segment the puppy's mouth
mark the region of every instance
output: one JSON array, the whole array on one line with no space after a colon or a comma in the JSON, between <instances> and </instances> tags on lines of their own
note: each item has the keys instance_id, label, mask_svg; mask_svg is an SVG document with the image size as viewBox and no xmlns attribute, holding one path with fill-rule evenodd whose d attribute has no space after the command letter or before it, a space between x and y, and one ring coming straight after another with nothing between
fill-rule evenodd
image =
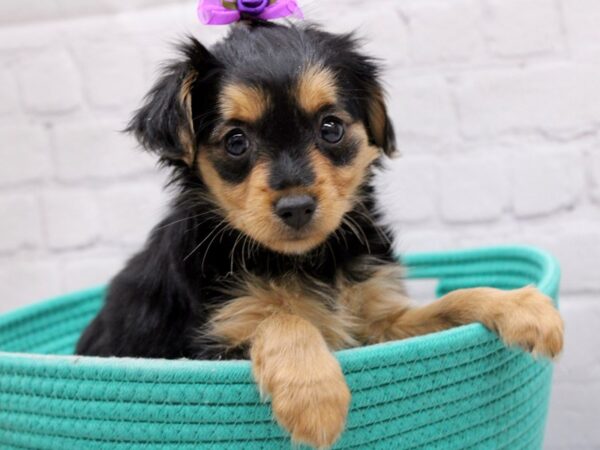
<instances>
[{"instance_id":1,"label":"puppy's mouth","mask_svg":"<svg viewBox=\"0 0 600 450\"><path fill-rule=\"evenodd\" d=\"M287 240L294 242L299 242L304 241L310 238L310 237L309 233L303 232L305 233L296 233L287 238Z\"/></svg>"},{"instance_id":2,"label":"puppy's mouth","mask_svg":"<svg viewBox=\"0 0 600 450\"><path fill-rule=\"evenodd\" d=\"M316 248L324 242L325 238L309 233L305 233L302 235L300 234L283 236L279 238L275 238L263 243L270 249L276 252L291 255L300 255L308 253Z\"/></svg>"},{"instance_id":3,"label":"puppy's mouth","mask_svg":"<svg viewBox=\"0 0 600 450\"><path fill-rule=\"evenodd\" d=\"M251 220L242 222L238 221L235 227L268 249L277 253L292 255L302 255L310 252L326 241L330 234L335 231L335 225L330 217L323 211L317 209L309 221L304 224L300 225L305 219L286 217L287 221L292 223L291 225L282 219L279 215L272 213L256 221Z\"/></svg>"},{"instance_id":4,"label":"puppy's mouth","mask_svg":"<svg viewBox=\"0 0 600 450\"><path fill-rule=\"evenodd\" d=\"M300 227L296 225L291 226L283 221L279 218L274 218L278 223L277 232L273 233L264 244L272 250L282 253L299 255L309 252L319 246L326 240L330 233L323 227L317 211L309 222Z\"/></svg>"},{"instance_id":5,"label":"puppy's mouth","mask_svg":"<svg viewBox=\"0 0 600 450\"><path fill-rule=\"evenodd\" d=\"M309 225L300 230L289 230L287 229L282 233L281 240L285 241L296 242L301 242L315 239L316 230L314 226Z\"/></svg>"}]
</instances>

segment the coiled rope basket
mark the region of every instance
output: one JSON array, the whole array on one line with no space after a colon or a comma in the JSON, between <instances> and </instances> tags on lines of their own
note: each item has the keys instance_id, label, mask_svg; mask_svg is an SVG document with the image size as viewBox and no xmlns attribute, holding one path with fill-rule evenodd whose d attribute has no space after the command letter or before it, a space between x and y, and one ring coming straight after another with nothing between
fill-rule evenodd
<instances>
[{"instance_id":1,"label":"coiled rope basket","mask_svg":"<svg viewBox=\"0 0 600 450\"><path fill-rule=\"evenodd\" d=\"M272 419L269 405L261 402L247 361L221 362L83 358L71 356L79 335L100 307L104 289L95 289L62 297L0 317L0 448L24 449L245 449L291 449L290 440ZM540 449L542 445L552 376L551 362L535 359L520 350L505 348L495 335L477 323L443 332L403 341L343 351L337 353L353 395L347 428L335 449ZM534 284L556 300L560 271L554 259L536 248L504 247L454 252L406 255L403 259L411 278L439 278L438 295L463 287L490 286L509 289Z\"/></svg>"}]
</instances>

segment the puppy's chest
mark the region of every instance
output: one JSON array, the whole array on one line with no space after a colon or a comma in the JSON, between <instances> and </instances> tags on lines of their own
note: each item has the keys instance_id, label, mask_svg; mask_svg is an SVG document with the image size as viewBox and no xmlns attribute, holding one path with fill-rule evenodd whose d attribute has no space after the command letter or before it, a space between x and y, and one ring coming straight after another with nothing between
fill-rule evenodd
<instances>
[{"instance_id":1,"label":"puppy's chest","mask_svg":"<svg viewBox=\"0 0 600 450\"><path fill-rule=\"evenodd\" d=\"M377 327L389 320L391 311L395 312L406 305L400 268L396 265L387 265L377 270L366 281L354 282L341 278L332 286L314 281L309 282L293 278L284 280L270 281L251 279L246 280L237 295L213 313L209 322L208 333L233 349L250 343L259 324L273 314L282 313L296 315L308 321L319 330L330 348L334 350L353 347L373 341L373 327Z\"/></svg>"}]
</instances>

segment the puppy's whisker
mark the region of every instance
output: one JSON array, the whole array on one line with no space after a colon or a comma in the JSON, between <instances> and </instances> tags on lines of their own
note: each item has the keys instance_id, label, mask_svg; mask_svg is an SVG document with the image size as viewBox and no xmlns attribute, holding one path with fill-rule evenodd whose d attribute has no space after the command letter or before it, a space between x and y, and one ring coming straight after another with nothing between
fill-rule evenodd
<instances>
[{"instance_id":1,"label":"puppy's whisker","mask_svg":"<svg viewBox=\"0 0 600 450\"><path fill-rule=\"evenodd\" d=\"M334 230L334 231L331 236L335 239L336 239L336 243L337 241L340 245L341 243L340 238L337 233L338 231L339 230Z\"/></svg>"},{"instance_id":2,"label":"puppy's whisker","mask_svg":"<svg viewBox=\"0 0 600 450\"><path fill-rule=\"evenodd\" d=\"M252 259L254 258L254 255L257 249L256 241L250 236L248 236L249 243L248 250L249 248L248 254L249 252L249 258Z\"/></svg>"},{"instance_id":3,"label":"puppy's whisker","mask_svg":"<svg viewBox=\"0 0 600 450\"><path fill-rule=\"evenodd\" d=\"M362 227L358 223L355 219L348 215L348 219L355 224L356 227L362 236L363 236L365 245L366 245L368 253L369 253L370 255L371 251L368 238L365 233Z\"/></svg>"},{"instance_id":4,"label":"puppy's whisker","mask_svg":"<svg viewBox=\"0 0 600 450\"><path fill-rule=\"evenodd\" d=\"M345 216L342 220L342 223L351 233L352 234L362 243L362 238L358 235L357 230L354 229L354 225L349 222Z\"/></svg>"},{"instance_id":5,"label":"puppy's whisker","mask_svg":"<svg viewBox=\"0 0 600 450\"><path fill-rule=\"evenodd\" d=\"M216 114L216 110L214 109L210 109L210 110L198 115L192 117L192 120L201 120L212 115Z\"/></svg>"},{"instance_id":6,"label":"puppy's whisker","mask_svg":"<svg viewBox=\"0 0 600 450\"><path fill-rule=\"evenodd\" d=\"M334 232L334 238L335 236L339 243L340 241L340 236L344 243L344 248L348 249L348 243L343 228L339 227ZM339 232L339 236L338 238L338 234Z\"/></svg>"},{"instance_id":7,"label":"puppy's whisker","mask_svg":"<svg viewBox=\"0 0 600 450\"><path fill-rule=\"evenodd\" d=\"M224 220L220 225L221 231L215 234L211 241L209 243L204 253L201 264L201 272L204 272L204 265L206 258L213 243L218 236L226 231L229 227L229 226Z\"/></svg>"},{"instance_id":8,"label":"puppy's whisker","mask_svg":"<svg viewBox=\"0 0 600 450\"><path fill-rule=\"evenodd\" d=\"M200 120L202 125L198 131L201 132L205 130L213 128L213 126L221 120L218 116L210 120L201 120L203 118L201 117L200 117L195 120ZM205 116L209 116L215 113L209 113L211 114L202 115Z\"/></svg>"},{"instance_id":9,"label":"puppy's whisker","mask_svg":"<svg viewBox=\"0 0 600 450\"><path fill-rule=\"evenodd\" d=\"M212 214L216 214L215 213L214 211L206 211L206 212L181 219L177 220L161 226L156 228L158 229L156 230L162 230L164 229L182 222L194 220L198 218ZM203 223L205 222L200 222Z\"/></svg>"},{"instance_id":10,"label":"puppy's whisker","mask_svg":"<svg viewBox=\"0 0 600 450\"><path fill-rule=\"evenodd\" d=\"M193 226L193 227L186 230L185 229L185 233L188 233L196 230L203 225L212 221L214 220L212 219L214 218L210 217L206 219L202 221L201 221Z\"/></svg>"},{"instance_id":11,"label":"puppy's whisker","mask_svg":"<svg viewBox=\"0 0 600 450\"><path fill-rule=\"evenodd\" d=\"M242 245L241 255L242 261L242 265L245 272L249 272L248 271L246 259L246 245L248 244L249 236L245 235Z\"/></svg>"},{"instance_id":12,"label":"puppy's whisker","mask_svg":"<svg viewBox=\"0 0 600 450\"><path fill-rule=\"evenodd\" d=\"M364 204L362 199L357 205L358 209L354 210L357 213L371 224L384 243L389 245L393 245L389 237L383 230L381 225L377 224L372 215Z\"/></svg>"},{"instance_id":13,"label":"puppy's whisker","mask_svg":"<svg viewBox=\"0 0 600 450\"><path fill-rule=\"evenodd\" d=\"M357 210L353 211L359 215L372 226L373 230L375 230L378 235L382 240L383 242L387 244L391 244L389 237L385 235L381 229L381 226L377 225L376 223L369 214L364 213Z\"/></svg>"},{"instance_id":14,"label":"puppy's whisker","mask_svg":"<svg viewBox=\"0 0 600 450\"><path fill-rule=\"evenodd\" d=\"M367 238L362 229L352 218L346 215L343 220L343 221L356 237L362 245L366 246L369 254L371 253L370 247Z\"/></svg>"},{"instance_id":15,"label":"puppy's whisker","mask_svg":"<svg viewBox=\"0 0 600 450\"><path fill-rule=\"evenodd\" d=\"M337 268L337 260L335 254L335 253L329 242L326 242L326 245L333 259L334 263L334 264Z\"/></svg>"},{"instance_id":16,"label":"puppy's whisker","mask_svg":"<svg viewBox=\"0 0 600 450\"><path fill-rule=\"evenodd\" d=\"M243 238L243 234L242 233L238 233L238 235L231 250L229 255L230 259L230 273L234 274L234 272L235 251L238 244L242 239Z\"/></svg>"},{"instance_id":17,"label":"puppy's whisker","mask_svg":"<svg viewBox=\"0 0 600 450\"><path fill-rule=\"evenodd\" d=\"M183 260L184 262L188 260L196 251L200 249L205 242L216 232L220 229L220 227L224 222L225 224L225 219L224 219L198 244Z\"/></svg>"}]
</instances>

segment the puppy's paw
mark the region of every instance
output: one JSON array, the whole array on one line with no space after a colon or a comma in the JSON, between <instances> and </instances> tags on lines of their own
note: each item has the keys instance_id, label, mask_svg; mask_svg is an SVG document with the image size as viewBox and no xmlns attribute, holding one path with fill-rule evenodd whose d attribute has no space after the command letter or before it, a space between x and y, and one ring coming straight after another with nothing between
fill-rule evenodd
<instances>
[{"instance_id":1,"label":"puppy's paw","mask_svg":"<svg viewBox=\"0 0 600 450\"><path fill-rule=\"evenodd\" d=\"M343 375L340 365L328 348L325 341L319 331L307 321L291 315L282 314L272 317L261 325L257 338L253 342L251 353L254 377L263 396L270 396L274 415L279 424L289 432L294 442L306 444L322 450L333 445L343 431L347 417L351 396Z\"/></svg>"},{"instance_id":2,"label":"puppy's paw","mask_svg":"<svg viewBox=\"0 0 600 450\"><path fill-rule=\"evenodd\" d=\"M254 375L262 395L271 397L274 416L279 424L290 433L293 442L307 444L315 448L322 449L331 447L339 437L345 427L351 396L338 362L326 348L322 350L313 347L311 357L304 361L295 359L286 364L279 359L254 357ZM274 355L266 351L266 355Z\"/></svg>"},{"instance_id":3,"label":"puppy's paw","mask_svg":"<svg viewBox=\"0 0 600 450\"><path fill-rule=\"evenodd\" d=\"M534 287L527 287L522 289L506 292L505 302L507 302L494 319L494 324L497 332L506 344L512 346L519 346L537 356L542 356L553 358L559 355L563 347L563 339L564 327L562 318L550 299Z\"/></svg>"},{"instance_id":4,"label":"puppy's paw","mask_svg":"<svg viewBox=\"0 0 600 450\"><path fill-rule=\"evenodd\" d=\"M336 374L331 374L317 383L293 384L275 389L272 396L272 405L275 417L280 425L289 431L293 442L307 444L315 448L324 449L331 447L339 437L345 426L351 395L341 372Z\"/></svg>"}]
</instances>

